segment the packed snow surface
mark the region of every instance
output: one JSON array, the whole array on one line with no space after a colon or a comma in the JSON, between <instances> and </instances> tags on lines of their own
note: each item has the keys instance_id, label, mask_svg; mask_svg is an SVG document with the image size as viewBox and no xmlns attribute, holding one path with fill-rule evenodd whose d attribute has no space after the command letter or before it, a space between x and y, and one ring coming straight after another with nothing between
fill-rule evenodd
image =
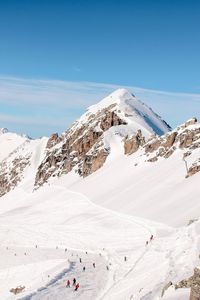
<instances>
[{"instance_id":1,"label":"packed snow surface","mask_svg":"<svg viewBox=\"0 0 200 300\"><path fill-rule=\"evenodd\" d=\"M175 228L145 219L115 211L91 202L89 198L79 192L71 190L66 187L67 182L63 179L52 182L32 193L26 191L23 186L11 192L2 198L0 209L0 254L4 259L0 261L1 299L110 299L161 299L162 288L170 281L175 283L192 275L194 266L198 264L199 258L199 244L200 222L195 222L191 225ZM69 277L71 282L75 276L80 285L79 291L75 292L74 287L66 288L66 281ZM18 286L25 286L24 292L15 297L9 290ZM174 290L167 299L179 299L173 297ZM154 235L154 239L150 242L150 235ZM118 201L124 201L120 194ZM85 265L86 270L82 271Z\"/></svg>"}]
</instances>

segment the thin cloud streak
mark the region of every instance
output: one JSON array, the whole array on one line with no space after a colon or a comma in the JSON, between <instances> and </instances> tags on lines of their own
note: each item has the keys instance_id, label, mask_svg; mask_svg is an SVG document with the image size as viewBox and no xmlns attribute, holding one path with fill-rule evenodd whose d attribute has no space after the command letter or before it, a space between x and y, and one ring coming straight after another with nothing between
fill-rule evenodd
<instances>
[{"instance_id":1,"label":"thin cloud streak","mask_svg":"<svg viewBox=\"0 0 200 300\"><path fill-rule=\"evenodd\" d=\"M24 132L35 137L39 135L49 135L52 131L63 131L77 118L82 114L87 107L94 104L116 89L123 87L128 89L141 100L151 107L154 111L162 116L173 128L193 116L200 118L200 94L173 93L164 91L150 90L136 87L90 82L74 82L57 80L39 79L27 79L12 77L0 76L0 103L1 107L0 116L0 127L10 127L16 131L24 130L26 124L28 128L29 132Z\"/></svg>"},{"instance_id":2,"label":"thin cloud streak","mask_svg":"<svg viewBox=\"0 0 200 300\"><path fill-rule=\"evenodd\" d=\"M44 119L30 117L20 116L16 116L5 114L0 114L0 122L8 122L16 124L32 125L37 126L42 126L42 125L54 127L58 126L58 127L62 126L66 124L66 120L60 120Z\"/></svg>"}]
</instances>

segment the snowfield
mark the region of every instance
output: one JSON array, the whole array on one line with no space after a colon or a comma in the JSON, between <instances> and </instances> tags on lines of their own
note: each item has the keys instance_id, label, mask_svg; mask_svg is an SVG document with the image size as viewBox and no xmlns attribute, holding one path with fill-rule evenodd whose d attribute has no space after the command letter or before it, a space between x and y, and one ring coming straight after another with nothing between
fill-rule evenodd
<instances>
[{"instance_id":1,"label":"snowfield","mask_svg":"<svg viewBox=\"0 0 200 300\"><path fill-rule=\"evenodd\" d=\"M48 185L32 193L27 193L20 188L7 194L4 198L0 208L0 252L3 259L0 264L1 292L1 298L6 299L130 299L159 299L164 285L171 281L175 283L192 275L193 269L199 262L199 240L200 222L196 222L189 226L178 228L174 228L140 218L130 216L96 205L87 198L79 193L69 190L56 181L54 184ZM75 276L81 285L77 293L71 288L65 288L67 277L71 280ZM20 285L25 286L25 290L17 297L12 295L9 290ZM146 246L147 241L152 233L156 238ZM84 273L83 266L87 267ZM95 263L96 267L91 266Z\"/></svg>"}]
</instances>

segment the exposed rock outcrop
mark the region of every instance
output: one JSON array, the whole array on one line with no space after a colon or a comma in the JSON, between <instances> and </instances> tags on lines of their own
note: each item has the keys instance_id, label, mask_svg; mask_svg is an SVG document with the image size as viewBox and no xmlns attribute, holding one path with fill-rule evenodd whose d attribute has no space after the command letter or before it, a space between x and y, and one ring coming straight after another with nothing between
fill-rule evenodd
<instances>
[{"instance_id":1,"label":"exposed rock outcrop","mask_svg":"<svg viewBox=\"0 0 200 300\"><path fill-rule=\"evenodd\" d=\"M194 276L193 274L191 282L191 287L190 300L200 300L200 270L199 268L195 268L194 272Z\"/></svg>"},{"instance_id":2,"label":"exposed rock outcrop","mask_svg":"<svg viewBox=\"0 0 200 300\"><path fill-rule=\"evenodd\" d=\"M18 286L18 287L10 289L10 292L14 294L15 295L19 294L19 293L23 292L23 291L25 288L25 286Z\"/></svg>"},{"instance_id":3,"label":"exposed rock outcrop","mask_svg":"<svg viewBox=\"0 0 200 300\"><path fill-rule=\"evenodd\" d=\"M46 148L49 149L56 145L57 144L61 141L60 136L59 138L58 133L53 133L55 134L52 134L47 143Z\"/></svg>"},{"instance_id":4,"label":"exposed rock outcrop","mask_svg":"<svg viewBox=\"0 0 200 300\"><path fill-rule=\"evenodd\" d=\"M190 297L190 299L188 300L200 300L200 268L195 268L194 271L194 275L192 276L188 279L183 280L177 284L175 286L176 289L181 288L191 288Z\"/></svg>"},{"instance_id":5,"label":"exposed rock outcrop","mask_svg":"<svg viewBox=\"0 0 200 300\"><path fill-rule=\"evenodd\" d=\"M0 165L0 196L2 196L8 192L12 189L16 187L18 183L22 180L23 176L24 169L30 164L30 156L26 154L25 158L20 156L14 159L9 163L6 162L8 161L3 161Z\"/></svg>"},{"instance_id":6,"label":"exposed rock outcrop","mask_svg":"<svg viewBox=\"0 0 200 300\"><path fill-rule=\"evenodd\" d=\"M196 156L194 156L194 160L192 161L193 157L192 155L195 149L200 149L200 124L198 124L196 118L193 118L188 121L182 125L178 127L173 131L161 136L152 135L146 143L144 138L142 135L140 129L133 137L126 137L124 143L124 152L129 155L134 153L139 150L140 145L144 151L142 155L145 157L145 161L151 162L155 162L162 157L167 159L178 149L182 150L182 159L184 162L186 170L186 178L193 175L200 171L200 154L198 159L195 159ZM186 161L189 156L190 158L189 162Z\"/></svg>"},{"instance_id":7,"label":"exposed rock outcrop","mask_svg":"<svg viewBox=\"0 0 200 300\"><path fill-rule=\"evenodd\" d=\"M145 152L147 156L151 155L150 156L147 161L152 162L157 161L159 157L169 158L178 148L184 151L182 155L188 169L187 177L192 175L200 171L200 159L193 162L188 168L186 158L191 155L193 150L200 148L200 126L197 122L196 118L193 118L173 131L165 135L160 137L156 136L151 137L151 138L144 146Z\"/></svg>"},{"instance_id":8,"label":"exposed rock outcrop","mask_svg":"<svg viewBox=\"0 0 200 300\"><path fill-rule=\"evenodd\" d=\"M145 143L145 138L142 134L141 130L139 129L135 135L131 137L126 136L124 143L124 153L129 155L132 154L138 150L141 145L142 147Z\"/></svg>"},{"instance_id":9,"label":"exposed rock outcrop","mask_svg":"<svg viewBox=\"0 0 200 300\"><path fill-rule=\"evenodd\" d=\"M100 168L101 168L105 161L109 153L109 150L102 148L102 149L94 151L91 151L91 153L88 153L85 157L81 168L79 168L79 175L85 177L91 174Z\"/></svg>"},{"instance_id":10,"label":"exposed rock outcrop","mask_svg":"<svg viewBox=\"0 0 200 300\"><path fill-rule=\"evenodd\" d=\"M198 172L200 172L200 158L192 164L188 170L187 177L189 177L197 173Z\"/></svg>"},{"instance_id":11,"label":"exposed rock outcrop","mask_svg":"<svg viewBox=\"0 0 200 300\"><path fill-rule=\"evenodd\" d=\"M191 125L193 125L197 123L197 122L196 118L193 118L173 131L161 137L160 137L155 136L149 140L145 146L145 152L147 153L151 153L157 150L159 150L158 151L157 155L160 156L169 157L177 148L184 149L186 148L193 149L200 147L200 126L196 126L192 127Z\"/></svg>"}]
</instances>

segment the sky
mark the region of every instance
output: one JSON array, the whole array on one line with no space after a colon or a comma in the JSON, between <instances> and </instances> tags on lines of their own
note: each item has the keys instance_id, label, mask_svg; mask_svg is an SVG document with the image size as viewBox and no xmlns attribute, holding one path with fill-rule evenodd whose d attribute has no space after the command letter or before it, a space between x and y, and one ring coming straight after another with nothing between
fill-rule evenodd
<instances>
[{"instance_id":1,"label":"sky","mask_svg":"<svg viewBox=\"0 0 200 300\"><path fill-rule=\"evenodd\" d=\"M0 127L7 127L11 130L18 132L24 132L34 137L62 131L68 127L76 118L82 114L87 106L95 103L118 87L127 87L170 123L174 127L194 115L200 115L200 37L199 33L200 23L200 1L196 0L103 0L99 1L89 0L0 0Z\"/></svg>"}]
</instances>

